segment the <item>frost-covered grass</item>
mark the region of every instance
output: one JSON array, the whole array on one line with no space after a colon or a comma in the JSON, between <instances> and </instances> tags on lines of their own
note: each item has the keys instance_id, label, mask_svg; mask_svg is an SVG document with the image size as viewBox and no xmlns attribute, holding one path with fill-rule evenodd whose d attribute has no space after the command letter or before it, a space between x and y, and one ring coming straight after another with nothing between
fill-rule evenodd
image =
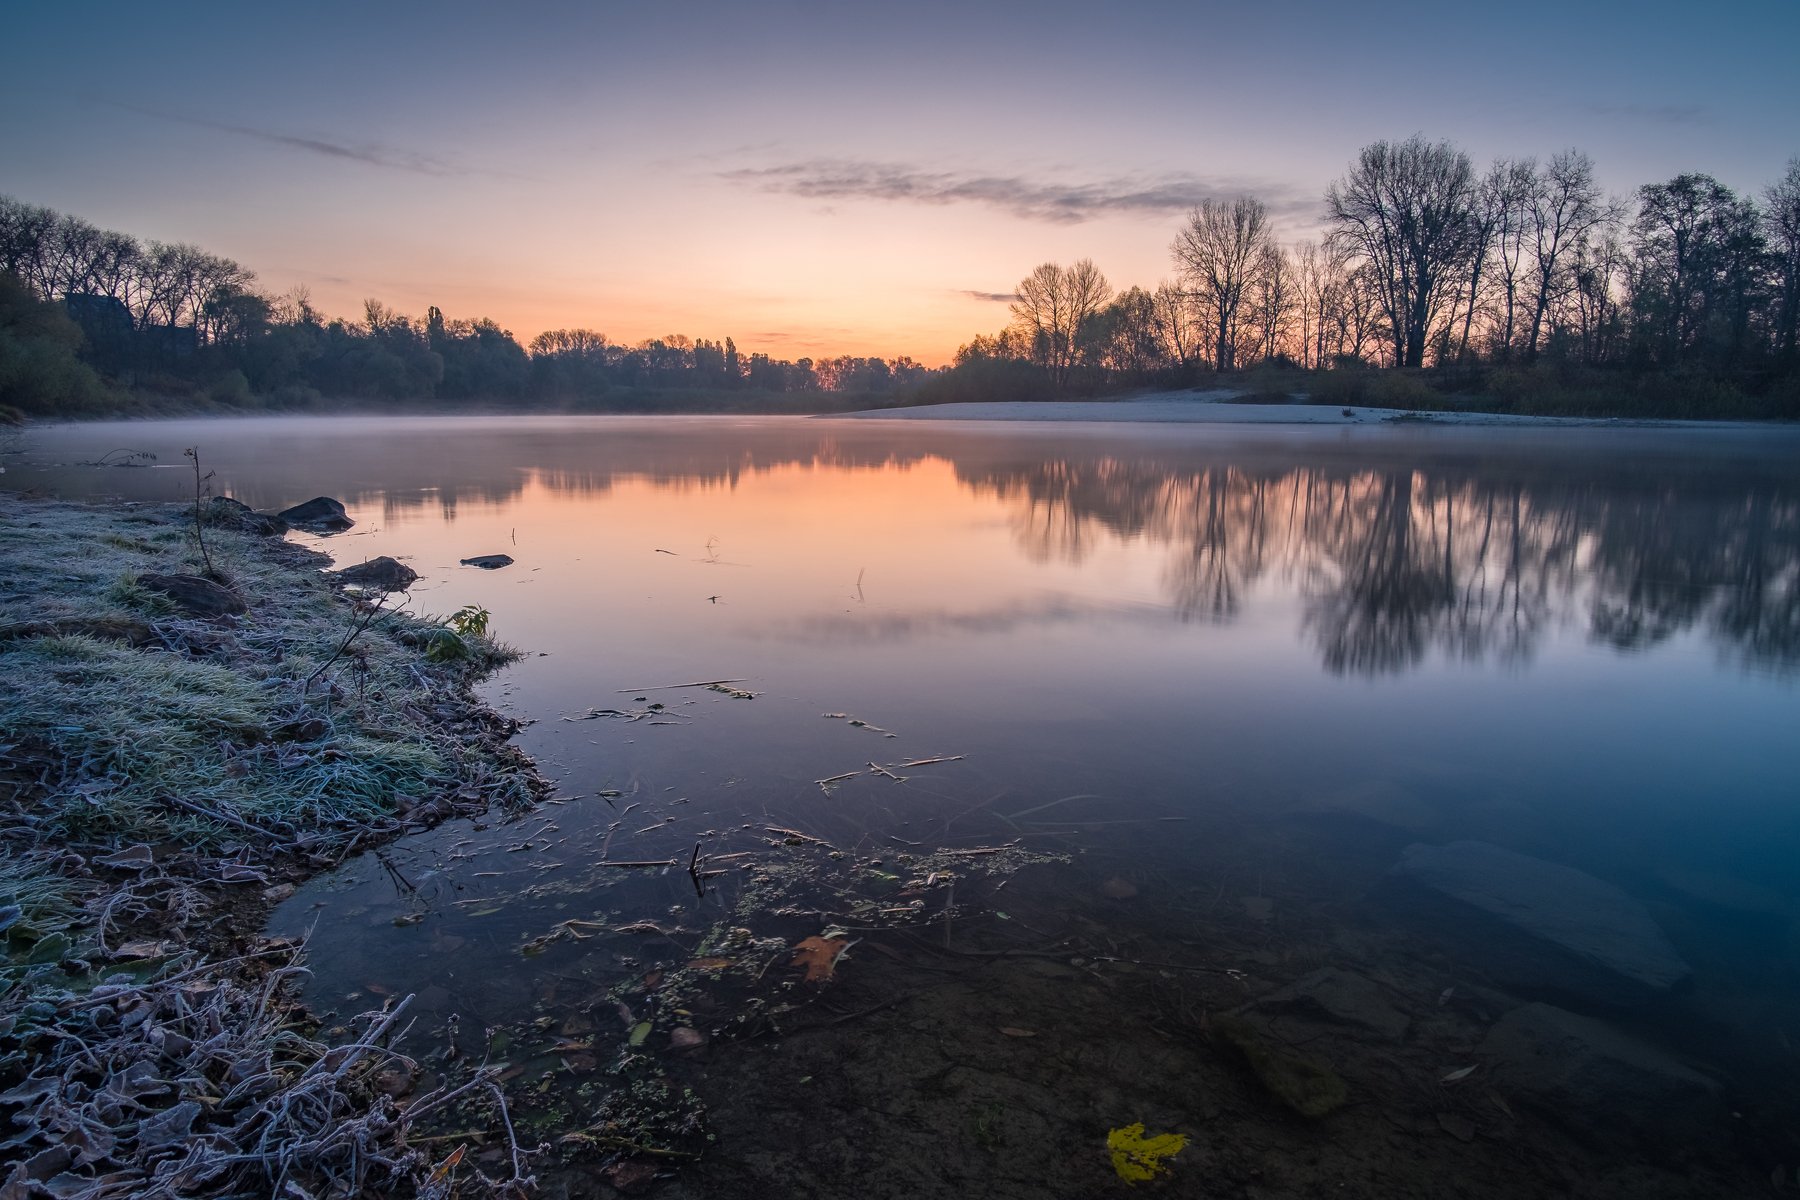
<instances>
[{"instance_id":1,"label":"frost-covered grass","mask_svg":"<svg viewBox=\"0 0 1800 1200\"><path fill-rule=\"evenodd\" d=\"M40 631L30 636L0 636L0 723L15 769L39 776L26 814L39 835L144 842L174 839L191 848L242 840L245 824L279 836L316 836L366 823L423 801L482 767L439 713L473 672L505 661L505 650L479 637L467 664L428 662L419 646L445 635L442 626L397 612L384 612L332 663L360 616L318 569L323 560L283 544L222 528L207 529L213 560L251 607L244 617L207 621L179 616L168 600L133 583L141 573L201 573L189 516L180 509L102 510L67 504L0 501L0 627ZM136 629L147 645L89 634L95 628Z\"/></svg>"},{"instance_id":2,"label":"frost-covered grass","mask_svg":"<svg viewBox=\"0 0 1800 1200\"><path fill-rule=\"evenodd\" d=\"M289 948L254 950L267 884L301 876L363 839L397 834L402 821L529 801L538 782L527 762L504 746L508 728L473 699L469 683L512 656L466 619L455 629L350 595L322 573L323 556L237 529L227 509L204 531L213 569L249 606L245 615L200 620L138 583L143 574L205 574L190 507L81 506L0 495L0 1094L31 1101L9 1117L17 1155L52 1164L54 1194L85 1200L128 1195L437 1194L445 1175L405 1139L409 1120L430 1102L399 1115L371 1082L387 1058L372 1056L355 1071L294 1031L284 983L299 972ZM106 1088L130 1074L137 1120L113 1121ZM371 1017L360 1055L399 1012Z\"/></svg>"}]
</instances>

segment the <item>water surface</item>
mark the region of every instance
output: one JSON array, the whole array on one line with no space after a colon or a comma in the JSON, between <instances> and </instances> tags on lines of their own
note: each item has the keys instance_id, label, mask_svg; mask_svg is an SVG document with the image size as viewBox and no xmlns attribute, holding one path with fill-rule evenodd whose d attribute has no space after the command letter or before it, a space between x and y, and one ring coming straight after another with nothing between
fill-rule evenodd
<instances>
[{"instance_id":1,"label":"water surface","mask_svg":"<svg viewBox=\"0 0 1800 1200\"><path fill-rule=\"evenodd\" d=\"M391 553L421 572L412 607L442 614L476 603L527 657L487 686L496 704L530 723L518 740L558 783L560 802L523 826L452 824L310 886L276 915L277 932L312 931L315 999L326 1005L394 991L419 993L427 1038L454 1012L466 1028L499 1028L581 1005L662 960L677 961L742 898L730 875L699 900L686 876L597 865L755 852L775 828L797 830L855 856L1015 842L1072 860L1041 904L1127 879L1142 903L1097 910L1101 922L1159 921L1205 940L1208 920L1291 920L1339 940L1372 920L1357 904L1408 843L1476 838L1592 872L1644 900L1694 966L1716 1047L1782 1044L1797 1015L1800 821L1793 753L1800 681L1800 435L1779 430L1037 427L776 419L496 419L191 422L39 429L7 467L7 485L150 500L184 496L181 448L198 444L215 490L268 509L327 494L345 502L357 527L318 544L343 564ZM648 942L531 944L567 920L660 923ZM118 447L154 452L151 468L73 467ZM517 560L495 573L456 565L489 552ZM780 929L792 937L830 922L825 909ZM748 696L677 685L718 679Z\"/></svg>"}]
</instances>

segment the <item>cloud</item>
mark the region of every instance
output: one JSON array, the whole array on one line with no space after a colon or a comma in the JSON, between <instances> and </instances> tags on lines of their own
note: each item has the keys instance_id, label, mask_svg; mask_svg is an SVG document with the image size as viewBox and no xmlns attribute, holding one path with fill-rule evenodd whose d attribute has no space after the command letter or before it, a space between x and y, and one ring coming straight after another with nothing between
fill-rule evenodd
<instances>
[{"instance_id":1,"label":"cloud","mask_svg":"<svg viewBox=\"0 0 1800 1200\"><path fill-rule=\"evenodd\" d=\"M1011 303L1018 300L1018 295L1014 292L994 292L970 289L958 289L955 293L978 301L1000 303Z\"/></svg>"},{"instance_id":2,"label":"cloud","mask_svg":"<svg viewBox=\"0 0 1800 1200\"><path fill-rule=\"evenodd\" d=\"M1710 124L1713 119L1711 113L1701 105L1594 104L1588 107L1591 112L1604 116L1612 116L1664 126L1696 126Z\"/></svg>"},{"instance_id":3,"label":"cloud","mask_svg":"<svg viewBox=\"0 0 1800 1200\"><path fill-rule=\"evenodd\" d=\"M213 130L319 156L436 177L445 177L480 173L425 154L375 143L349 143L203 119L174 115L130 106L118 105L128 111L168 122Z\"/></svg>"},{"instance_id":4,"label":"cloud","mask_svg":"<svg viewBox=\"0 0 1800 1200\"><path fill-rule=\"evenodd\" d=\"M1256 194L1275 212L1297 215L1317 208L1317 200L1285 185L1203 177L1182 173L1119 177L1084 183L1064 183L1017 176L979 175L930 170L910 164L841 159L822 159L760 167L745 167L720 172L720 178L767 192L813 199L863 199L938 205L977 204L996 208L1022 218L1069 225L1108 215L1164 215L1183 212L1206 200Z\"/></svg>"}]
</instances>

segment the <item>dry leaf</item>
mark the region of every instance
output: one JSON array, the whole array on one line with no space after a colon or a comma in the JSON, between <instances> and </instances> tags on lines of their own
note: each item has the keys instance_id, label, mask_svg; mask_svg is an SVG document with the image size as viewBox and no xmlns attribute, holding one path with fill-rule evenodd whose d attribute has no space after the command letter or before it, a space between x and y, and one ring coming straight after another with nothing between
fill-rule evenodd
<instances>
[{"instance_id":1,"label":"dry leaf","mask_svg":"<svg viewBox=\"0 0 1800 1200\"><path fill-rule=\"evenodd\" d=\"M670 1032L670 1047L674 1050L683 1050L695 1048L705 1043L705 1036L699 1030L686 1026L678 1026Z\"/></svg>"},{"instance_id":2,"label":"dry leaf","mask_svg":"<svg viewBox=\"0 0 1800 1200\"><path fill-rule=\"evenodd\" d=\"M703 957L693 959L688 962L687 966L695 970L712 971L721 970L731 966L734 960L726 957Z\"/></svg>"},{"instance_id":3,"label":"dry leaf","mask_svg":"<svg viewBox=\"0 0 1800 1200\"><path fill-rule=\"evenodd\" d=\"M795 953L790 965L805 967L805 982L824 982L832 977L837 961L847 947L848 943L846 938L812 936L804 939L794 947Z\"/></svg>"},{"instance_id":4,"label":"dry leaf","mask_svg":"<svg viewBox=\"0 0 1800 1200\"><path fill-rule=\"evenodd\" d=\"M467 1149L466 1144L456 1148L436 1168L432 1173L429 1181L433 1183L441 1182L449 1172L461 1162Z\"/></svg>"},{"instance_id":5,"label":"dry leaf","mask_svg":"<svg viewBox=\"0 0 1800 1200\"><path fill-rule=\"evenodd\" d=\"M1450 1072L1441 1078L1440 1083L1454 1083L1466 1078L1478 1069L1479 1063Z\"/></svg>"}]
</instances>

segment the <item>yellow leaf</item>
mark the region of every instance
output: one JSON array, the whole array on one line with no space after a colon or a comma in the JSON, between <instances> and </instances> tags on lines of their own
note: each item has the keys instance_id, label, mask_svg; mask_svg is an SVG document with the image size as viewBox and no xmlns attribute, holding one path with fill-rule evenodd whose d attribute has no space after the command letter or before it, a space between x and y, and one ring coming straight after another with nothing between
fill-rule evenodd
<instances>
[{"instance_id":1,"label":"yellow leaf","mask_svg":"<svg viewBox=\"0 0 1800 1200\"><path fill-rule=\"evenodd\" d=\"M1131 1184L1151 1180L1170 1168L1164 1160L1180 1152L1189 1140L1182 1134L1163 1134L1147 1137L1142 1122L1109 1131L1107 1140L1113 1166L1120 1177Z\"/></svg>"}]
</instances>

